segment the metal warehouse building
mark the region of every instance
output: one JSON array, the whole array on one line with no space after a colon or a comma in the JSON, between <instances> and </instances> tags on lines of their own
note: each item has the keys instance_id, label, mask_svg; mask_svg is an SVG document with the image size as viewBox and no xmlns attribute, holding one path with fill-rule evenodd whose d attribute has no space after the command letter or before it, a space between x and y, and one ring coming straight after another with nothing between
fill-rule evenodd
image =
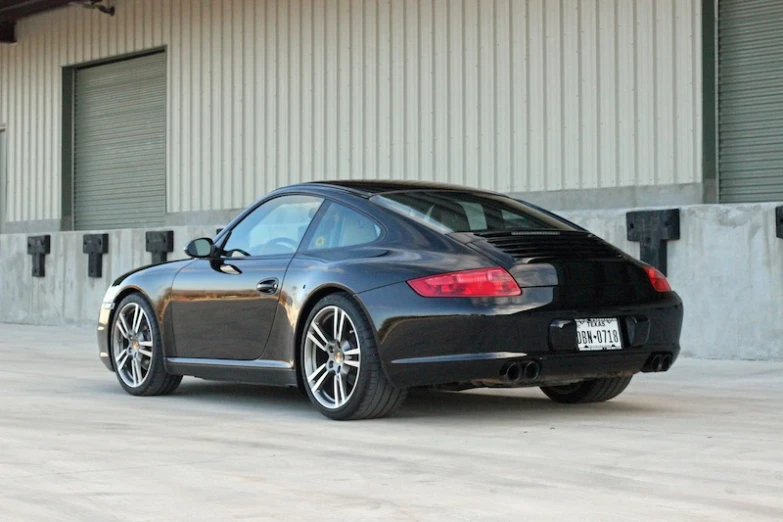
<instances>
[{"instance_id":1,"label":"metal warehouse building","mask_svg":"<svg viewBox=\"0 0 783 522\"><path fill-rule=\"evenodd\" d=\"M436 180L506 192L559 211L630 252L663 262L687 306L683 353L713 357L783 358L783 210L783 91L783 2L775 0L120 0L110 1L0 0L0 237L0 321L52 323L91 321L111 276L151 261L147 231L172 231L177 258L184 242L197 234L211 234L246 205L272 189L290 183L328 178ZM103 254L101 278L89 270L88 251ZM97 248L84 235L100 234Z\"/></svg>"}]
</instances>

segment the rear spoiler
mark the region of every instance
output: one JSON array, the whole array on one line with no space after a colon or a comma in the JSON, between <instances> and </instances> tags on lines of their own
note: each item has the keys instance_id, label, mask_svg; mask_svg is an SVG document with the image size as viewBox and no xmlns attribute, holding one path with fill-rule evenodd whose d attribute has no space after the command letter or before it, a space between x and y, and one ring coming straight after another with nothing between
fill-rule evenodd
<instances>
[{"instance_id":1,"label":"rear spoiler","mask_svg":"<svg viewBox=\"0 0 783 522\"><path fill-rule=\"evenodd\" d=\"M573 227L578 230L589 233L590 231L568 220L563 217L545 209L539 206L524 200L516 198L511 198L542 213L563 223Z\"/></svg>"}]
</instances>

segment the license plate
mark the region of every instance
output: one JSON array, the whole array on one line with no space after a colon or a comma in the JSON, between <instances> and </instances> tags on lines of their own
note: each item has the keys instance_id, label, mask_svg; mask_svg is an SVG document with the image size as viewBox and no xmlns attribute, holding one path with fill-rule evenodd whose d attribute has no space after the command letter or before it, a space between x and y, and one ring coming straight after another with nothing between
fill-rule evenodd
<instances>
[{"instance_id":1,"label":"license plate","mask_svg":"<svg viewBox=\"0 0 783 522\"><path fill-rule=\"evenodd\" d=\"M615 350L622 349L622 343L618 320L615 318L591 318L589 319L576 319L576 323L577 343L579 351L592 351Z\"/></svg>"}]
</instances>

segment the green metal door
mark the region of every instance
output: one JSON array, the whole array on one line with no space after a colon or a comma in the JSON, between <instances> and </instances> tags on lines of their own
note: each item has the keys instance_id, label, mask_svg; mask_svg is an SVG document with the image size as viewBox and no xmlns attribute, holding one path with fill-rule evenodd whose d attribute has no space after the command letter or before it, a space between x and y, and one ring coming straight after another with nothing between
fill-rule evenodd
<instances>
[{"instance_id":1,"label":"green metal door","mask_svg":"<svg viewBox=\"0 0 783 522\"><path fill-rule=\"evenodd\" d=\"M783 0L720 0L718 20L719 47L718 52L718 92L719 176L720 202L754 202L783 200Z\"/></svg>"},{"instance_id":2,"label":"green metal door","mask_svg":"<svg viewBox=\"0 0 783 522\"><path fill-rule=\"evenodd\" d=\"M7 193L6 189L7 185L6 170L6 166L7 162L6 158L5 139L6 134L4 129L0 129L0 233L5 232L5 225L7 218Z\"/></svg>"},{"instance_id":3,"label":"green metal door","mask_svg":"<svg viewBox=\"0 0 783 522\"><path fill-rule=\"evenodd\" d=\"M74 108L74 161L73 165L74 229L78 230L153 227L163 225L166 207L165 198L166 179L165 162L166 100L166 61L164 52L81 69L75 71Z\"/></svg>"}]
</instances>

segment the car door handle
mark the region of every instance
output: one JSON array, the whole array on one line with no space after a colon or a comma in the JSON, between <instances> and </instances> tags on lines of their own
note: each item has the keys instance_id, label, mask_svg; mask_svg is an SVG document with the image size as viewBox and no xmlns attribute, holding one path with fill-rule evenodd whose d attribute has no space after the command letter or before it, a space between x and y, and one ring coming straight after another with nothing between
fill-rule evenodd
<instances>
[{"instance_id":1,"label":"car door handle","mask_svg":"<svg viewBox=\"0 0 783 522\"><path fill-rule=\"evenodd\" d=\"M273 295L277 292L279 285L279 281L275 278L260 281L256 286L256 290L260 293L269 295Z\"/></svg>"}]
</instances>

